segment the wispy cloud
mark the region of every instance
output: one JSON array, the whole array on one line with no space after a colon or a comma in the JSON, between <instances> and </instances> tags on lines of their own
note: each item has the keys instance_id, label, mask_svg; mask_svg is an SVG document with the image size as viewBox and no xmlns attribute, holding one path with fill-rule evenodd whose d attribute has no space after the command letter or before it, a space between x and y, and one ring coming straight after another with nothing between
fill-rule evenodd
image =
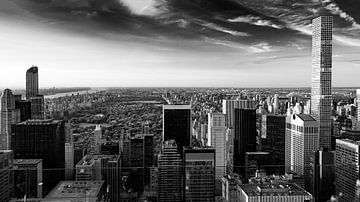
<instances>
[{"instance_id":1,"label":"wispy cloud","mask_svg":"<svg viewBox=\"0 0 360 202\"><path fill-rule=\"evenodd\" d=\"M229 34L235 36L245 37L249 37L250 35L250 34L243 32L241 32L233 30L223 27L220 26L213 23L205 22L206 23L201 23L201 25L209 29L215 30L221 32Z\"/></svg>"},{"instance_id":2,"label":"wispy cloud","mask_svg":"<svg viewBox=\"0 0 360 202\"><path fill-rule=\"evenodd\" d=\"M261 53L268 52L272 51L272 49L270 45L268 44L270 43L262 42L251 46L250 45L250 50L251 48L252 52L257 53Z\"/></svg>"},{"instance_id":3,"label":"wispy cloud","mask_svg":"<svg viewBox=\"0 0 360 202\"><path fill-rule=\"evenodd\" d=\"M280 29L284 27L282 26L274 23L269 20L265 20L260 18L260 17L249 15L245 16L242 16L230 19L228 19L229 22L246 23L254 25L261 26L271 27L276 29Z\"/></svg>"},{"instance_id":4,"label":"wispy cloud","mask_svg":"<svg viewBox=\"0 0 360 202\"><path fill-rule=\"evenodd\" d=\"M329 3L326 7L333 15L337 15L348 22L352 24L353 28L355 28L360 29L360 24L357 23L353 17L352 17L341 9L339 7L336 3ZM330 0L327 2L331 2Z\"/></svg>"},{"instance_id":5,"label":"wispy cloud","mask_svg":"<svg viewBox=\"0 0 360 202\"><path fill-rule=\"evenodd\" d=\"M267 43L266 42L262 42L257 44L251 45L247 45L233 42L220 40L207 37L203 37L203 39L207 42L218 45L244 51L251 53L264 53L273 51L272 47Z\"/></svg>"}]
</instances>

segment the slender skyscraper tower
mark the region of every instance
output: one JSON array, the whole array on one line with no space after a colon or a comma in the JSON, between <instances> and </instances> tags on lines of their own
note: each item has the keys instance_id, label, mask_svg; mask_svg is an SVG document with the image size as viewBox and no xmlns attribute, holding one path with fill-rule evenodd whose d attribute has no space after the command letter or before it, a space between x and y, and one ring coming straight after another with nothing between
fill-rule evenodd
<instances>
[{"instance_id":1,"label":"slender skyscraper tower","mask_svg":"<svg viewBox=\"0 0 360 202\"><path fill-rule=\"evenodd\" d=\"M15 108L15 103L13 98L12 91L9 89L5 89L0 97L0 103L1 101L0 110L0 150L6 150L10 149L11 141L10 143L11 131L11 125L13 121L13 111Z\"/></svg>"},{"instance_id":2,"label":"slender skyscraper tower","mask_svg":"<svg viewBox=\"0 0 360 202\"><path fill-rule=\"evenodd\" d=\"M27 70L26 75L26 97L27 101L30 97L34 97L38 95L39 93L38 75L38 67L34 66L33 66Z\"/></svg>"},{"instance_id":3,"label":"slender skyscraper tower","mask_svg":"<svg viewBox=\"0 0 360 202\"><path fill-rule=\"evenodd\" d=\"M320 125L319 130L319 138L320 147L327 148L331 148L331 114L332 90L331 86L332 68L332 33L333 21L332 16L321 16L313 20L312 56L312 70L311 93L311 115L318 120Z\"/></svg>"}]
</instances>

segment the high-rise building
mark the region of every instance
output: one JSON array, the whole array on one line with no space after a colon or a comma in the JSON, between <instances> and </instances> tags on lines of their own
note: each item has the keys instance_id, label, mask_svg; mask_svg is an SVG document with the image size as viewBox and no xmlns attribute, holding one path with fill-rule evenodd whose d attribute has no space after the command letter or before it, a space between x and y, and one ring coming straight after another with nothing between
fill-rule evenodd
<instances>
[{"instance_id":1,"label":"high-rise building","mask_svg":"<svg viewBox=\"0 0 360 202\"><path fill-rule=\"evenodd\" d=\"M40 119L38 120L44 119L45 114L44 109L44 96L42 95L38 95L36 96L31 97L27 100L29 100L31 104L31 119Z\"/></svg>"},{"instance_id":2,"label":"high-rise building","mask_svg":"<svg viewBox=\"0 0 360 202\"><path fill-rule=\"evenodd\" d=\"M179 149L179 153L183 154L182 153L183 146L191 146L191 109L191 105L163 105L163 141L174 139L176 141L178 149Z\"/></svg>"},{"instance_id":3,"label":"high-rise building","mask_svg":"<svg viewBox=\"0 0 360 202\"><path fill-rule=\"evenodd\" d=\"M215 150L211 148L184 148L184 179L184 201L193 202L191 201L204 202L210 202L215 201Z\"/></svg>"},{"instance_id":4,"label":"high-rise building","mask_svg":"<svg viewBox=\"0 0 360 202\"><path fill-rule=\"evenodd\" d=\"M269 156L270 156L269 152L246 152L245 155L245 180L247 180L250 178L255 176L256 171L261 169L265 169L265 171L266 171L272 168L268 166L269 164Z\"/></svg>"},{"instance_id":5,"label":"high-rise building","mask_svg":"<svg viewBox=\"0 0 360 202\"><path fill-rule=\"evenodd\" d=\"M331 118L332 88L332 33L333 21L332 16L321 16L314 19L312 23L313 28L312 49L312 69L311 92L311 114L315 119L319 121L319 141L320 147L325 148L331 148Z\"/></svg>"},{"instance_id":6,"label":"high-rise building","mask_svg":"<svg viewBox=\"0 0 360 202\"><path fill-rule=\"evenodd\" d=\"M74 173L75 168L74 163L74 144L72 143L65 143L65 180L73 180L75 171Z\"/></svg>"},{"instance_id":7,"label":"high-rise building","mask_svg":"<svg viewBox=\"0 0 360 202\"><path fill-rule=\"evenodd\" d=\"M286 118L286 126L285 149L285 168L286 172L294 172L299 175L305 177L305 187L307 188L309 184L310 168L310 161L311 151L319 149L319 132L318 121L314 119L311 115L301 114L294 114Z\"/></svg>"},{"instance_id":8,"label":"high-rise building","mask_svg":"<svg viewBox=\"0 0 360 202\"><path fill-rule=\"evenodd\" d=\"M269 163L272 168L267 170L268 174L272 174L279 173L284 174L285 168L284 169L285 161L285 131L286 117L279 115L262 115L262 122L261 126L262 130L261 135L261 151L270 153L269 158Z\"/></svg>"},{"instance_id":9,"label":"high-rise building","mask_svg":"<svg viewBox=\"0 0 360 202\"><path fill-rule=\"evenodd\" d=\"M44 190L45 194L62 179L64 178L65 158L65 135L64 122L56 120L29 120L27 121L12 125L12 137L11 148L14 152L14 157L17 159L42 159L44 171Z\"/></svg>"},{"instance_id":10,"label":"high-rise building","mask_svg":"<svg viewBox=\"0 0 360 202\"><path fill-rule=\"evenodd\" d=\"M13 164L13 151L9 150L0 150L0 197L0 201L9 201L11 197L13 189L13 180L12 176Z\"/></svg>"},{"instance_id":11,"label":"high-rise building","mask_svg":"<svg viewBox=\"0 0 360 202\"><path fill-rule=\"evenodd\" d=\"M230 129L228 128L225 133L226 141L226 174L228 174L232 175L234 172L234 129Z\"/></svg>"},{"instance_id":12,"label":"high-rise building","mask_svg":"<svg viewBox=\"0 0 360 202\"><path fill-rule=\"evenodd\" d=\"M106 181L108 185L109 189L109 194L110 202L115 202L120 201L121 179L120 180L121 174L121 160L119 155L114 155L109 159L107 163L106 174Z\"/></svg>"},{"instance_id":13,"label":"high-rise building","mask_svg":"<svg viewBox=\"0 0 360 202\"><path fill-rule=\"evenodd\" d=\"M37 96L39 93L39 86L38 71L38 67L34 66L33 66L27 70L26 75L26 98L27 100L31 97Z\"/></svg>"},{"instance_id":14,"label":"high-rise building","mask_svg":"<svg viewBox=\"0 0 360 202\"><path fill-rule=\"evenodd\" d=\"M279 95L277 94L274 95L274 101L273 106L274 110L273 108L274 111L273 111L275 115L278 115L279 113L279 106L280 108L279 101Z\"/></svg>"},{"instance_id":15,"label":"high-rise building","mask_svg":"<svg viewBox=\"0 0 360 202\"><path fill-rule=\"evenodd\" d=\"M142 126L142 134L150 134L150 130L149 123L147 120Z\"/></svg>"},{"instance_id":16,"label":"high-rise building","mask_svg":"<svg viewBox=\"0 0 360 202\"><path fill-rule=\"evenodd\" d=\"M163 143L162 146L161 151L158 158L158 202L167 202L169 201L178 202L184 201L182 200L183 176L182 178L183 169L181 156L178 149L175 140L171 140Z\"/></svg>"},{"instance_id":17,"label":"high-rise building","mask_svg":"<svg viewBox=\"0 0 360 202\"><path fill-rule=\"evenodd\" d=\"M360 89L357 89L356 92L356 96L357 112L357 117L356 121L357 119L357 125L356 127L359 131L360 129Z\"/></svg>"},{"instance_id":18,"label":"high-rise building","mask_svg":"<svg viewBox=\"0 0 360 202\"><path fill-rule=\"evenodd\" d=\"M215 159L216 167L216 181L220 181L225 174L226 176L226 136L225 115L221 113L209 113L208 116L208 128L209 138L208 145L212 146L215 150L216 151L215 155L216 161Z\"/></svg>"},{"instance_id":19,"label":"high-rise building","mask_svg":"<svg viewBox=\"0 0 360 202\"><path fill-rule=\"evenodd\" d=\"M9 89L5 89L2 94L0 98L1 105L0 106L0 150L6 150L10 149L11 141L11 125L13 122L13 111L15 108L15 102L12 95L12 91Z\"/></svg>"},{"instance_id":20,"label":"high-rise building","mask_svg":"<svg viewBox=\"0 0 360 202\"><path fill-rule=\"evenodd\" d=\"M102 130L101 125L96 125L94 132L94 142L95 152L96 154L100 154L101 152L101 144L102 134Z\"/></svg>"},{"instance_id":21,"label":"high-rise building","mask_svg":"<svg viewBox=\"0 0 360 202\"><path fill-rule=\"evenodd\" d=\"M316 150L311 153L310 160L310 185L309 190L312 194L314 198L314 202L325 202L329 200L334 193L335 189L334 183L335 181L334 152L330 152L325 149Z\"/></svg>"},{"instance_id":22,"label":"high-rise building","mask_svg":"<svg viewBox=\"0 0 360 202\"><path fill-rule=\"evenodd\" d=\"M256 127L256 109L237 109L236 107L235 112L234 145L234 158L233 156L234 163L234 171L235 171L244 177L245 155L246 152L256 152L256 138L257 134Z\"/></svg>"},{"instance_id":23,"label":"high-rise building","mask_svg":"<svg viewBox=\"0 0 360 202\"><path fill-rule=\"evenodd\" d=\"M360 177L360 172L359 174L360 167L359 163L360 157L360 141L355 141L348 139L337 139L336 142L335 165L335 185L336 195L343 195L339 199L340 202L359 201L359 194L357 186L357 181Z\"/></svg>"},{"instance_id":24,"label":"high-rise building","mask_svg":"<svg viewBox=\"0 0 360 202\"><path fill-rule=\"evenodd\" d=\"M288 183L265 183L261 184L238 184L238 196L237 201L246 202L280 202L284 201L301 202L312 202L312 195L305 190L300 187L296 184Z\"/></svg>"},{"instance_id":25,"label":"high-rise building","mask_svg":"<svg viewBox=\"0 0 360 202\"><path fill-rule=\"evenodd\" d=\"M20 100L16 100L15 103L15 109L19 109L20 111L20 120L21 122L31 119L31 103L30 101Z\"/></svg>"},{"instance_id":26,"label":"high-rise building","mask_svg":"<svg viewBox=\"0 0 360 202\"><path fill-rule=\"evenodd\" d=\"M222 111L225 115L226 113L226 126L229 128L234 128L235 126L235 109L256 109L257 107L257 101L251 100L223 100L222 103Z\"/></svg>"},{"instance_id":27,"label":"high-rise building","mask_svg":"<svg viewBox=\"0 0 360 202\"><path fill-rule=\"evenodd\" d=\"M14 159L13 163L14 173L14 198L22 198L26 195L27 198L42 198L43 172L42 159Z\"/></svg>"}]
</instances>

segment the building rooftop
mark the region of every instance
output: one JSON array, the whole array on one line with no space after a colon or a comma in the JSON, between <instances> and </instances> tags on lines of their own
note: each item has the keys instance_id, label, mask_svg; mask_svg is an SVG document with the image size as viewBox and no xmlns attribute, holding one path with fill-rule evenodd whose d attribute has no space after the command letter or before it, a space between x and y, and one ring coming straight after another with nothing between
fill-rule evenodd
<instances>
[{"instance_id":1,"label":"building rooftop","mask_svg":"<svg viewBox=\"0 0 360 202\"><path fill-rule=\"evenodd\" d=\"M48 125L57 124L61 122L61 120L55 120L49 119L43 120L31 119L33 120L29 120L16 124L17 125L44 125L44 124Z\"/></svg>"},{"instance_id":2,"label":"building rooftop","mask_svg":"<svg viewBox=\"0 0 360 202\"><path fill-rule=\"evenodd\" d=\"M92 165L95 161L95 160L102 159L104 158L109 160L110 161L117 161L119 157L118 155L93 155L89 154L85 156L84 155L83 159L82 159L75 165L78 166L88 166Z\"/></svg>"},{"instance_id":3,"label":"building rooftop","mask_svg":"<svg viewBox=\"0 0 360 202\"><path fill-rule=\"evenodd\" d=\"M287 196L296 195L307 195L311 196L311 194L306 191L298 186L297 184L291 183L265 183L263 184L243 184L237 185L249 196L265 196L277 194L278 195L289 195Z\"/></svg>"},{"instance_id":4,"label":"building rooftop","mask_svg":"<svg viewBox=\"0 0 360 202\"><path fill-rule=\"evenodd\" d=\"M38 73L38 67L37 66L34 66L30 67L27 71L27 72L32 73Z\"/></svg>"},{"instance_id":5,"label":"building rooftop","mask_svg":"<svg viewBox=\"0 0 360 202\"><path fill-rule=\"evenodd\" d=\"M60 199L69 198L84 198L84 196L89 197L97 197L100 192L101 189L104 184L104 181L62 181L58 183L58 185L45 197L46 199L51 198L62 198Z\"/></svg>"},{"instance_id":6,"label":"building rooftop","mask_svg":"<svg viewBox=\"0 0 360 202\"><path fill-rule=\"evenodd\" d=\"M191 105L163 105L163 109L187 109L191 110Z\"/></svg>"},{"instance_id":7,"label":"building rooftop","mask_svg":"<svg viewBox=\"0 0 360 202\"><path fill-rule=\"evenodd\" d=\"M296 116L297 116L304 121L316 121L316 119L310 115L306 114L296 114Z\"/></svg>"},{"instance_id":8,"label":"building rooftop","mask_svg":"<svg viewBox=\"0 0 360 202\"><path fill-rule=\"evenodd\" d=\"M15 164L19 165L32 164L38 164L43 161L41 160L43 159L14 159L13 163L15 166Z\"/></svg>"}]
</instances>

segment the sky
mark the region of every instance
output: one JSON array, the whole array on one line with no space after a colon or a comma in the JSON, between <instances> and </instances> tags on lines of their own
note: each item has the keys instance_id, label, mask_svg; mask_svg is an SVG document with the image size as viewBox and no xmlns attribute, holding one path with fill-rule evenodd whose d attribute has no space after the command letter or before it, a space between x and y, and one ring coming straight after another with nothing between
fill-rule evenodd
<instances>
[{"instance_id":1,"label":"sky","mask_svg":"<svg viewBox=\"0 0 360 202\"><path fill-rule=\"evenodd\" d=\"M0 61L1 75L7 75L0 80L0 88L25 88L25 71L33 65L39 66L40 88L57 87L218 87L309 87L311 80L311 19L321 15L330 15L334 16L333 45L333 86L360 86L360 14L358 10L360 2L356 0L0 0Z\"/></svg>"}]
</instances>

